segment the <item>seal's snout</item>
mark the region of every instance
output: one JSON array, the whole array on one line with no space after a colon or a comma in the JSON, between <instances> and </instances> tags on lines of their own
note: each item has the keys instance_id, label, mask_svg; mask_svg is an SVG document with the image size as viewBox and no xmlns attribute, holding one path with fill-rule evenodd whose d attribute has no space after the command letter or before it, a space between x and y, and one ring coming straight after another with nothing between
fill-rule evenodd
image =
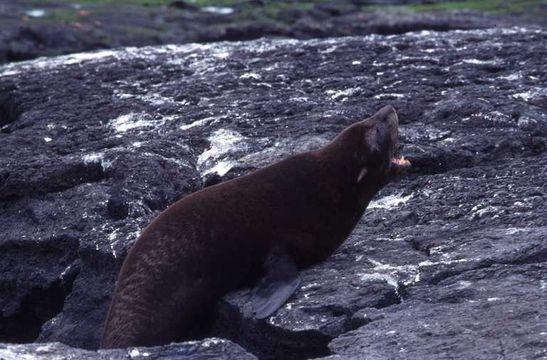
<instances>
[{"instance_id":1,"label":"seal's snout","mask_svg":"<svg viewBox=\"0 0 547 360\"><path fill-rule=\"evenodd\" d=\"M390 161L390 169L393 174L397 174L411 166L409 161L403 157L394 156L397 151L398 153L399 143L398 139L399 135L399 119L396 111L394 107L390 105L386 105L375 113L372 118L377 127L385 129L384 131L385 137L390 147L388 152Z\"/></svg>"},{"instance_id":2,"label":"seal's snout","mask_svg":"<svg viewBox=\"0 0 547 360\"><path fill-rule=\"evenodd\" d=\"M389 130L393 146L398 148L399 122L398 116L393 106L387 105L378 111L379 117L387 126ZM391 165L391 170L394 172L399 173L403 170L408 169L411 165L410 161L409 161L403 157L405 156L397 157L392 154Z\"/></svg>"},{"instance_id":3,"label":"seal's snout","mask_svg":"<svg viewBox=\"0 0 547 360\"><path fill-rule=\"evenodd\" d=\"M410 166L410 162L402 157L396 156L400 149L398 140L399 136L399 120L397 112L393 106L387 105L378 110L373 116L359 122L350 128L351 130L356 129L360 130L354 134L361 134L365 144L361 149L361 159L366 159L370 168L374 164L385 164L379 167L393 175L400 172Z\"/></svg>"}]
</instances>

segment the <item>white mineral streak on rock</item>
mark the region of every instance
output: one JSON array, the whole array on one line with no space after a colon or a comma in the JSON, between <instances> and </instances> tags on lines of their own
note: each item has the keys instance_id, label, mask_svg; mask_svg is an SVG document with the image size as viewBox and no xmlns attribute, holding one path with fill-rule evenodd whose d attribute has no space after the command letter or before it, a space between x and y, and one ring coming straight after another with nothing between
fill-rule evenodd
<instances>
[{"instance_id":1,"label":"white mineral streak on rock","mask_svg":"<svg viewBox=\"0 0 547 360\"><path fill-rule=\"evenodd\" d=\"M38 358L30 354L24 354L17 351L12 350L13 346L9 346L5 349L0 349L0 359L5 360L35 360Z\"/></svg>"},{"instance_id":2,"label":"white mineral streak on rock","mask_svg":"<svg viewBox=\"0 0 547 360\"><path fill-rule=\"evenodd\" d=\"M128 354L132 359L134 358L138 358L149 357L151 353L147 352L142 352L138 349L136 348L132 348L128 353Z\"/></svg>"},{"instance_id":3,"label":"white mineral streak on rock","mask_svg":"<svg viewBox=\"0 0 547 360\"><path fill-rule=\"evenodd\" d=\"M79 53L68 55L63 59L62 64L67 65L78 64L87 61L103 59L110 56L114 56L118 53L112 50L104 50L100 51L87 53Z\"/></svg>"},{"instance_id":4,"label":"white mineral streak on rock","mask_svg":"<svg viewBox=\"0 0 547 360\"><path fill-rule=\"evenodd\" d=\"M55 350L52 344L46 344L39 346L34 350L30 349L25 349L23 345L9 345L4 349L0 349L0 359L5 360L65 360L67 356L63 355L56 355L53 353Z\"/></svg>"},{"instance_id":5,"label":"white mineral streak on rock","mask_svg":"<svg viewBox=\"0 0 547 360\"><path fill-rule=\"evenodd\" d=\"M237 161L227 160L225 161L220 161L215 165L203 173L203 175L206 175L212 173L216 173L220 176L222 176L229 172L236 164L237 166Z\"/></svg>"},{"instance_id":6,"label":"white mineral streak on rock","mask_svg":"<svg viewBox=\"0 0 547 360\"><path fill-rule=\"evenodd\" d=\"M311 290L316 289L320 287L320 284L316 282L314 282L306 284L301 287L301 290Z\"/></svg>"},{"instance_id":7,"label":"white mineral streak on rock","mask_svg":"<svg viewBox=\"0 0 547 360\"><path fill-rule=\"evenodd\" d=\"M504 76L500 76L499 79L502 79L510 81L520 80L522 77L522 72L519 71L519 72Z\"/></svg>"},{"instance_id":8,"label":"white mineral streak on rock","mask_svg":"<svg viewBox=\"0 0 547 360\"><path fill-rule=\"evenodd\" d=\"M39 353L45 353L50 352L54 349L53 348L52 344L46 344L39 346L36 348L36 352Z\"/></svg>"},{"instance_id":9,"label":"white mineral streak on rock","mask_svg":"<svg viewBox=\"0 0 547 360\"><path fill-rule=\"evenodd\" d=\"M25 15L32 17L42 17L45 15L46 11L43 9L32 9L25 12Z\"/></svg>"},{"instance_id":10,"label":"white mineral streak on rock","mask_svg":"<svg viewBox=\"0 0 547 360\"><path fill-rule=\"evenodd\" d=\"M221 15L228 15L233 13L234 11L234 9L230 7L207 6L206 6L201 8L201 11Z\"/></svg>"},{"instance_id":11,"label":"white mineral streak on rock","mask_svg":"<svg viewBox=\"0 0 547 360\"><path fill-rule=\"evenodd\" d=\"M118 99L125 99L132 98L136 95L127 93L121 91L115 88L113 96Z\"/></svg>"},{"instance_id":12,"label":"white mineral streak on rock","mask_svg":"<svg viewBox=\"0 0 547 360\"><path fill-rule=\"evenodd\" d=\"M111 121L111 125L118 133L127 131L134 128L143 127L150 127L154 124L149 118L148 114L144 113L131 113L127 114L121 115L120 116Z\"/></svg>"},{"instance_id":13,"label":"white mineral streak on rock","mask_svg":"<svg viewBox=\"0 0 547 360\"><path fill-rule=\"evenodd\" d=\"M380 94L374 95L373 99L379 99L394 98L398 99L406 97L405 96L404 94L392 93L387 93L385 94Z\"/></svg>"},{"instance_id":14,"label":"white mineral streak on rock","mask_svg":"<svg viewBox=\"0 0 547 360\"><path fill-rule=\"evenodd\" d=\"M95 163L100 161L103 159L104 155L104 153L100 152L96 153L91 153L82 155L82 159L85 165L86 164Z\"/></svg>"},{"instance_id":15,"label":"white mineral streak on rock","mask_svg":"<svg viewBox=\"0 0 547 360\"><path fill-rule=\"evenodd\" d=\"M117 239L118 233L118 229L114 230L108 235L109 243L110 248L114 258L117 258L117 253L115 249L114 248L115 244L120 240Z\"/></svg>"},{"instance_id":16,"label":"white mineral streak on rock","mask_svg":"<svg viewBox=\"0 0 547 360\"><path fill-rule=\"evenodd\" d=\"M397 279L392 276L388 274L382 273L368 273L366 274L360 274L360 279L363 281L368 282L378 280L383 281L395 288L397 292L399 286L398 281Z\"/></svg>"},{"instance_id":17,"label":"white mineral streak on rock","mask_svg":"<svg viewBox=\"0 0 547 360\"><path fill-rule=\"evenodd\" d=\"M462 63L468 64L479 65L494 65L499 64L499 61L497 60L488 60L470 59L464 59L463 58Z\"/></svg>"},{"instance_id":18,"label":"white mineral streak on rock","mask_svg":"<svg viewBox=\"0 0 547 360\"><path fill-rule=\"evenodd\" d=\"M72 264L68 266L67 266L59 276L59 278L63 279L71 268L72 268L73 264Z\"/></svg>"},{"instance_id":19,"label":"white mineral streak on rock","mask_svg":"<svg viewBox=\"0 0 547 360\"><path fill-rule=\"evenodd\" d=\"M155 119L149 114L143 112L139 113L131 113L122 115L110 121L110 126L115 129L116 133L123 133L135 128L155 128L163 126L167 121L171 121L177 118L177 116L167 116Z\"/></svg>"},{"instance_id":20,"label":"white mineral streak on rock","mask_svg":"<svg viewBox=\"0 0 547 360\"><path fill-rule=\"evenodd\" d=\"M375 266L369 271L357 274L362 281L380 280L385 282L394 287L396 292L401 284L408 286L418 283L421 279L421 269L427 267L443 265L449 265L459 263L464 263L470 261L467 259L441 260L442 261L423 261L416 264L397 265L385 264L370 258L366 259Z\"/></svg>"},{"instance_id":21,"label":"white mineral streak on rock","mask_svg":"<svg viewBox=\"0 0 547 360\"><path fill-rule=\"evenodd\" d=\"M336 46L332 46L320 52L323 54L328 54L333 52L337 50L338 46L334 45Z\"/></svg>"},{"instance_id":22,"label":"white mineral streak on rock","mask_svg":"<svg viewBox=\"0 0 547 360\"><path fill-rule=\"evenodd\" d=\"M462 289L470 287L473 283L469 281L461 280L462 281L458 281L458 289Z\"/></svg>"},{"instance_id":23,"label":"white mineral streak on rock","mask_svg":"<svg viewBox=\"0 0 547 360\"><path fill-rule=\"evenodd\" d=\"M246 73L241 75L240 78L243 79L249 79L260 80L261 78L261 76L259 74L252 72L248 73Z\"/></svg>"},{"instance_id":24,"label":"white mineral streak on rock","mask_svg":"<svg viewBox=\"0 0 547 360\"><path fill-rule=\"evenodd\" d=\"M330 99L336 100L342 97L342 101L346 101L347 97L351 96L358 91L361 90L359 86L355 88L350 88L342 90L327 90L326 93L328 95L332 98Z\"/></svg>"},{"instance_id":25,"label":"white mineral streak on rock","mask_svg":"<svg viewBox=\"0 0 547 360\"><path fill-rule=\"evenodd\" d=\"M398 194L395 194L386 196L382 198L370 202L367 208L370 209L385 209L390 210L395 209L400 206L405 204L405 203L414 196L411 194L406 196L402 196L402 192Z\"/></svg>"},{"instance_id":26,"label":"white mineral streak on rock","mask_svg":"<svg viewBox=\"0 0 547 360\"><path fill-rule=\"evenodd\" d=\"M5 65L0 67L0 76L7 76L22 73L33 69L42 70L55 68L60 66L78 64L87 61L93 61L106 58L106 57L113 56L120 53L119 51L107 50L103 50L101 51L73 54L54 57L43 57L32 60Z\"/></svg>"},{"instance_id":27,"label":"white mineral streak on rock","mask_svg":"<svg viewBox=\"0 0 547 360\"><path fill-rule=\"evenodd\" d=\"M167 157L160 154L149 152L143 152L138 154L141 156L155 158L159 158L167 162L173 163L178 165L182 167L186 167L193 168L192 164L186 161L178 159L179 158L173 157Z\"/></svg>"},{"instance_id":28,"label":"white mineral streak on rock","mask_svg":"<svg viewBox=\"0 0 547 360\"><path fill-rule=\"evenodd\" d=\"M166 104L175 104L176 102L171 98L163 96L157 93L147 93L149 94L141 95L133 95L133 97L142 101L148 103L152 105L158 106Z\"/></svg>"},{"instance_id":29,"label":"white mineral streak on rock","mask_svg":"<svg viewBox=\"0 0 547 360\"><path fill-rule=\"evenodd\" d=\"M524 92L513 94L512 97L516 99L526 101L524 102L529 102L534 99L537 98L543 98L547 97L547 88L543 87L536 87Z\"/></svg>"},{"instance_id":30,"label":"white mineral streak on rock","mask_svg":"<svg viewBox=\"0 0 547 360\"><path fill-rule=\"evenodd\" d=\"M81 158L86 166L87 164L96 163L100 163L101 166L103 171L105 171L111 167L113 160L111 159L106 159L105 157L105 153L101 152L97 152L95 153L91 153L82 155Z\"/></svg>"},{"instance_id":31,"label":"white mineral streak on rock","mask_svg":"<svg viewBox=\"0 0 547 360\"><path fill-rule=\"evenodd\" d=\"M528 92L524 92L511 95L516 99L518 99L522 100L527 101L531 100L533 96L533 92L531 91L526 91Z\"/></svg>"},{"instance_id":32,"label":"white mineral streak on rock","mask_svg":"<svg viewBox=\"0 0 547 360\"><path fill-rule=\"evenodd\" d=\"M209 338L202 340L196 340L186 341L183 343L190 345L200 345L207 348L212 346L213 345L222 344L226 343L226 340L218 338Z\"/></svg>"},{"instance_id":33,"label":"white mineral streak on rock","mask_svg":"<svg viewBox=\"0 0 547 360\"><path fill-rule=\"evenodd\" d=\"M481 203L482 204L475 205L471 210L472 215L476 216L480 218L486 215L493 215L492 219L498 217L498 213L500 209L499 207L494 206Z\"/></svg>"},{"instance_id":34,"label":"white mineral streak on rock","mask_svg":"<svg viewBox=\"0 0 547 360\"><path fill-rule=\"evenodd\" d=\"M212 173L216 173L221 176L227 173L231 168L237 164L236 160L227 158L230 154L245 147L245 138L239 133L235 131L227 129L218 129L208 139L211 146L197 158L197 165L202 176Z\"/></svg>"}]
</instances>

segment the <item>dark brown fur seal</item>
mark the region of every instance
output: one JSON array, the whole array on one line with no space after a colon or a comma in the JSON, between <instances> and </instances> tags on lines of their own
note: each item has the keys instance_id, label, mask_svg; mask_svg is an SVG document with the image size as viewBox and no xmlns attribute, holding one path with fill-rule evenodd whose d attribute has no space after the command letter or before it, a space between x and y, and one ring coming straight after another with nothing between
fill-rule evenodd
<instances>
[{"instance_id":1,"label":"dark brown fur seal","mask_svg":"<svg viewBox=\"0 0 547 360\"><path fill-rule=\"evenodd\" d=\"M350 234L372 197L408 164L408 160L393 158L398 136L398 119L394 108L387 105L370 118L351 125L321 149L296 155L241 177L196 192L170 206L149 225L131 249L122 267L106 322L102 344L103 348L159 345L195 336L195 331L211 313L217 300L228 291L250 285L266 272L256 292L255 306L257 318L264 318L279 308L298 286L297 269L307 267L326 259Z\"/></svg>"}]
</instances>

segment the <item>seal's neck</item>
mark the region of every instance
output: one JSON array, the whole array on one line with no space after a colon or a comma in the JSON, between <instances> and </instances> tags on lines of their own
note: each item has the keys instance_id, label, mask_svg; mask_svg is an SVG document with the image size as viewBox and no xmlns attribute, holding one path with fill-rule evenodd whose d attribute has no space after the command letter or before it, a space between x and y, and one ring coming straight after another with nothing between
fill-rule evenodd
<instances>
[{"instance_id":1,"label":"seal's neck","mask_svg":"<svg viewBox=\"0 0 547 360\"><path fill-rule=\"evenodd\" d=\"M357 146L361 143L360 139L353 139L356 132L344 131L335 138L335 139L325 146L317 151L317 154L325 171L329 173L328 179L333 179L329 184L329 192L334 199L338 199L345 208L349 207L362 214L366 206L372 197L378 190L366 183L363 176L363 161L360 157L362 152Z\"/></svg>"}]
</instances>

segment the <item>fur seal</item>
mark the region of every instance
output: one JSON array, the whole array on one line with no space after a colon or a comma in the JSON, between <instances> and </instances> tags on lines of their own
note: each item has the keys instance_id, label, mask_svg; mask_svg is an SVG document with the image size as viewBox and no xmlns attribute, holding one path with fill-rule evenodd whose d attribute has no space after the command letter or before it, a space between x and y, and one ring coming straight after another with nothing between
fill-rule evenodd
<instances>
[{"instance_id":1,"label":"fur seal","mask_svg":"<svg viewBox=\"0 0 547 360\"><path fill-rule=\"evenodd\" d=\"M355 123L345 129L333 140L322 148L290 157L241 177L206 188L189 195L167 208L148 226L130 250L122 266L105 325L102 343L103 348L158 345L198 336L200 327L212 313L218 299L228 291L258 283L251 299L256 318L265 318L281 307L299 285L298 270L325 260L346 239L364 212L371 198L410 163L403 158L394 159L398 136L398 118L394 107L386 106L369 118Z\"/></svg>"}]
</instances>

